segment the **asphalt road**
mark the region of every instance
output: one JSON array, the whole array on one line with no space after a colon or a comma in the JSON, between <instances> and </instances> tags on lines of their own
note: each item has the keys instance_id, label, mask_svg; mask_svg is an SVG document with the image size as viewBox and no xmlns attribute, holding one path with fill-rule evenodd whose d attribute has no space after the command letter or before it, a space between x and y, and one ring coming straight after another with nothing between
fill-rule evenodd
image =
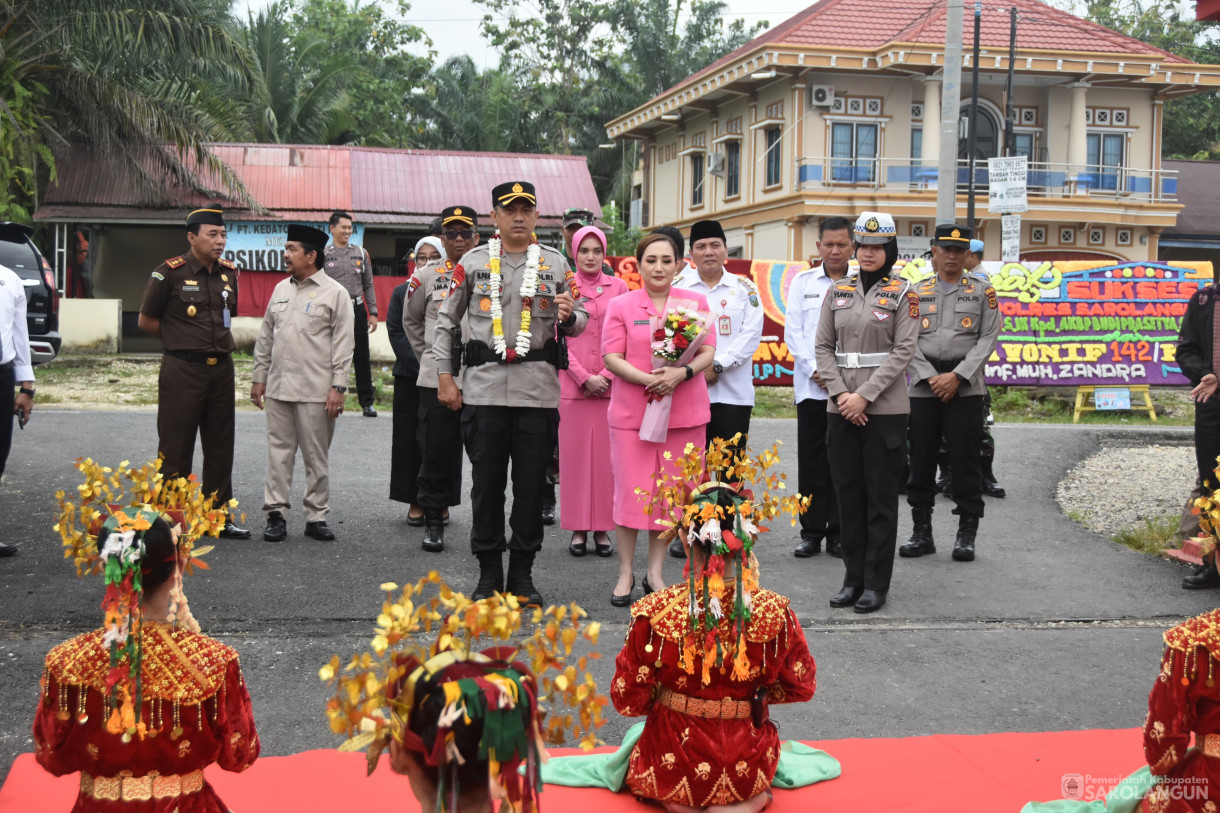
<instances>
[{"instance_id":1,"label":"asphalt road","mask_svg":"<svg viewBox=\"0 0 1220 813\"><path fill-rule=\"evenodd\" d=\"M948 556L955 526L950 504L941 497L934 519L940 552L918 560L898 559L888 606L870 617L828 607L842 581L842 563L825 555L800 561L792 557L797 531L782 524L759 542L763 584L792 598L818 666L818 692L809 704L772 709L785 737L808 739L1134 727L1141 724L1159 661L1163 629L1216 605L1217 592L1186 592L1177 586L1185 567L1132 552L1065 519L1054 501L1054 488L1065 471L1094 450L1105 428L1052 425L997 426L997 474L1008 491L1008 499L988 501L975 563L953 563ZM391 419L346 415L339 422L331 452L331 523L340 537L334 544L305 539L299 507L304 472L298 463L288 541L274 546L259 539L266 446L262 415L238 414L235 488L256 537L248 542L221 541L209 559L212 569L187 581L192 608L205 630L239 649L267 756L338 745L323 719L326 690L316 671L333 653L345 657L367 645L383 581L409 582L436 567L455 588L470 591L477 580L477 564L468 551L469 505L454 508L445 552L425 555L418 546L423 531L405 526L406 506L387 500ZM20 545L20 555L0 562L0 782L17 754L32 750L30 728L43 656L56 642L99 625L100 582L77 580L52 527L53 493L78 484L72 461L84 455L112 465L125 458L140 463L156 454L155 416L151 411L111 413L42 410L17 438L0 493L1 539ZM566 553L567 533L551 527L536 568L537 584L549 602L577 601L604 626L598 680L607 687L629 614L608 604L618 562L590 556L577 560ZM759 419L753 427L758 446L777 438L795 484L795 421ZM611 713L602 738L616 744L630 722ZM1156 430L1158 437L1190 441L1188 430ZM681 561L667 560L666 579L680 579ZM904 506L900 542L910 533L909 515Z\"/></svg>"}]
</instances>

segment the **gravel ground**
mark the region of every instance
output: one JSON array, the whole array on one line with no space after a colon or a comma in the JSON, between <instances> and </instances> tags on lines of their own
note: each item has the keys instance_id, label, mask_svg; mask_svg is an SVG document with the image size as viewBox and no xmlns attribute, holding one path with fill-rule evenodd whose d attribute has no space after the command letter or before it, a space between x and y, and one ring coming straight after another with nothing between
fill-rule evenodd
<instances>
[{"instance_id":1,"label":"gravel ground","mask_svg":"<svg viewBox=\"0 0 1220 813\"><path fill-rule=\"evenodd\" d=\"M1066 515L1074 519L1083 519L1082 525L1097 533L1111 537L1121 531L1142 527L1145 520L1180 515L1186 497L1194 487L1197 477L1193 446L1187 437L1182 444L1163 442L1151 445L1127 438L1102 439L1100 450L1071 469L1057 486L1057 501Z\"/></svg>"}]
</instances>

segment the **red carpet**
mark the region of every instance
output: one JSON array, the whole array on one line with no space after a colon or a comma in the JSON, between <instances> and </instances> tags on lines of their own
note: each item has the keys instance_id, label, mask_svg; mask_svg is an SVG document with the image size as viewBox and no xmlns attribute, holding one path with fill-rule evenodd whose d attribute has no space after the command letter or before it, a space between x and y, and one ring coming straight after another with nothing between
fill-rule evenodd
<instances>
[{"instance_id":1,"label":"red carpet","mask_svg":"<svg viewBox=\"0 0 1220 813\"><path fill-rule=\"evenodd\" d=\"M857 739L809 742L840 760L843 772L840 778L793 791L777 790L771 812L867 810L884 811L969 811L973 813L1017 813L1025 802L1060 798L1064 773L1083 774L1115 782L1142 766L1140 729L1039 733L1004 733L973 736L943 735L897 739ZM364 778L364 755L315 750L288 757L263 757L244 775L209 768L208 778L233 813L254 813L264 811L419 810L405 780L382 766L372 777ZM0 813L69 811L76 796L77 777L53 778L38 766L31 753L17 758L0 793ZM635 811L650 811L627 795L600 790L547 786L542 799L544 810Z\"/></svg>"}]
</instances>

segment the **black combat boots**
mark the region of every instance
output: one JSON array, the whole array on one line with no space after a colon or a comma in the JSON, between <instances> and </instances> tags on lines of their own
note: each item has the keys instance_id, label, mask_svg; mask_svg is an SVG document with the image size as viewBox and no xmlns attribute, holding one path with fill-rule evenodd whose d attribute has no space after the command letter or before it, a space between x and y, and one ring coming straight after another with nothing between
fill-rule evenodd
<instances>
[{"instance_id":1,"label":"black combat boots","mask_svg":"<svg viewBox=\"0 0 1220 813\"><path fill-rule=\"evenodd\" d=\"M506 590L518 597L519 602L523 605L533 605L542 606L543 600L532 580L532 567L536 553L531 551L510 550L509 563L506 582Z\"/></svg>"},{"instance_id":2,"label":"black combat boots","mask_svg":"<svg viewBox=\"0 0 1220 813\"><path fill-rule=\"evenodd\" d=\"M911 537L908 542L899 548L900 557L912 558L935 553L935 548L932 530L932 508L912 508L912 515L914 526Z\"/></svg>"},{"instance_id":3,"label":"black combat boots","mask_svg":"<svg viewBox=\"0 0 1220 813\"><path fill-rule=\"evenodd\" d=\"M502 553L496 551L477 554L480 570L479 582L471 596L472 600L477 601L491 597L495 592L504 593L504 575Z\"/></svg>"},{"instance_id":4,"label":"black combat boots","mask_svg":"<svg viewBox=\"0 0 1220 813\"><path fill-rule=\"evenodd\" d=\"M444 522L442 509L426 508L425 513L425 531L422 543L422 550L429 552L442 552L444 548Z\"/></svg>"},{"instance_id":5,"label":"black combat boots","mask_svg":"<svg viewBox=\"0 0 1220 813\"><path fill-rule=\"evenodd\" d=\"M955 561L972 561L975 557L975 542L979 521L979 517L963 513L959 517L959 524L952 556Z\"/></svg>"}]
</instances>

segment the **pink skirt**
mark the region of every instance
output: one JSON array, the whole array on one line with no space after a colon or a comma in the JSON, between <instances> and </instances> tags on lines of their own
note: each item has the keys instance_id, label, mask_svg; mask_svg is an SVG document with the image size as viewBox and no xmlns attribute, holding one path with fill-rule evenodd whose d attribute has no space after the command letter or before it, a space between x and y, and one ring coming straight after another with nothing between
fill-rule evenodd
<instances>
[{"instance_id":1,"label":"pink skirt","mask_svg":"<svg viewBox=\"0 0 1220 813\"><path fill-rule=\"evenodd\" d=\"M613 505L614 497L614 482L611 462L610 433L607 415L609 398L591 399L564 399L560 401L559 448L560 472L561 528L571 531L610 531L614 529Z\"/></svg>"},{"instance_id":2,"label":"pink skirt","mask_svg":"<svg viewBox=\"0 0 1220 813\"><path fill-rule=\"evenodd\" d=\"M704 424L691 427L670 428L665 442L653 443L640 440L638 429L610 428L610 447L614 476L614 495L613 516L615 523L623 527L640 530L661 531L665 527L654 524L657 519L673 520L671 515L655 508L651 514L645 512L649 497L635 494L635 489L639 487L651 493L654 489L656 477L663 465L671 468L674 464L664 459L663 454L668 450L675 461L681 457L688 442L701 449L706 443L706 428Z\"/></svg>"}]
</instances>

